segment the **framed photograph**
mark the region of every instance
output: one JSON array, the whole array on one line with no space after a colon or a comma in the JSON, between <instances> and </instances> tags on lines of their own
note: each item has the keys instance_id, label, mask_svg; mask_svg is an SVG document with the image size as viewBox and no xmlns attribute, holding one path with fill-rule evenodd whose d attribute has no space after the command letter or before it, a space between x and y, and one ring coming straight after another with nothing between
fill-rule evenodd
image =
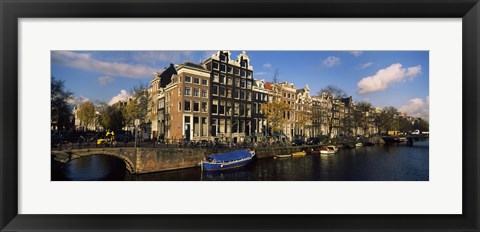
<instances>
[{"instance_id":1,"label":"framed photograph","mask_svg":"<svg viewBox=\"0 0 480 232\"><path fill-rule=\"evenodd\" d=\"M255 2L213 1L54 1L1 1L1 92L0 99L1 231L177 231L184 230L261 231L265 230L364 231L475 231L479 230L479 174L478 133L479 47L480 6L477 0L454 1L259 1Z\"/></svg>"}]
</instances>

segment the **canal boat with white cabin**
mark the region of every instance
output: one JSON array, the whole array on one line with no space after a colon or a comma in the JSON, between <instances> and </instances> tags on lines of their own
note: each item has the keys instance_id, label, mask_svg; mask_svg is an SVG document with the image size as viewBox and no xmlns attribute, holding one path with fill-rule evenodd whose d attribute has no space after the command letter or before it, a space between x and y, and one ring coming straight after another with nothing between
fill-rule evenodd
<instances>
[{"instance_id":1,"label":"canal boat with white cabin","mask_svg":"<svg viewBox=\"0 0 480 232\"><path fill-rule=\"evenodd\" d=\"M323 146L321 147L320 148L320 153L323 154L335 154L337 151L339 149L334 146Z\"/></svg>"},{"instance_id":2,"label":"canal boat with white cabin","mask_svg":"<svg viewBox=\"0 0 480 232\"><path fill-rule=\"evenodd\" d=\"M225 153L211 155L206 157L207 160L201 161L201 169L204 171L217 171L230 169L242 167L248 164L252 161L255 156L255 151L243 150L234 151Z\"/></svg>"}]
</instances>

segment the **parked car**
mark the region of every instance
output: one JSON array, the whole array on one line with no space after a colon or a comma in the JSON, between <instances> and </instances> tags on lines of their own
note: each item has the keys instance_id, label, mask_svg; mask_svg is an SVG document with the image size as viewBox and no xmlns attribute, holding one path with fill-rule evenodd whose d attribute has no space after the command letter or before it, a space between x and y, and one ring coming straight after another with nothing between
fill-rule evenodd
<instances>
[{"instance_id":1,"label":"parked car","mask_svg":"<svg viewBox=\"0 0 480 232\"><path fill-rule=\"evenodd\" d=\"M420 129L419 131L418 129L414 131L410 134L415 135L419 135L420 133Z\"/></svg>"},{"instance_id":2,"label":"parked car","mask_svg":"<svg viewBox=\"0 0 480 232\"><path fill-rule=\"evenodd\" d=\"M300 136L296 137L295 136L293 140L292 138L291 146L300 146L305 145L305 138Z\"/></svg>"},{"instance_id":3,"label":"parked car","mask_svg":"<svg viewBox=\"0 0 480 232\"><path fill-rule=\"evenodd\" d=\"M306 143L308 145L319 145L321 141L321 139L317 137L312 137L308 139Z\"/></svg>"}]
</instances>

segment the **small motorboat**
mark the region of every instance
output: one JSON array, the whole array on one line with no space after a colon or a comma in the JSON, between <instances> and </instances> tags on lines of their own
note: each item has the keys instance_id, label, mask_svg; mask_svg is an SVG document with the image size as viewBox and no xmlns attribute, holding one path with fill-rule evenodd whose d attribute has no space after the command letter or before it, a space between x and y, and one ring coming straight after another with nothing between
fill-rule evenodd
<instances>
[{"instance_id":1,"label":"small motorboat","mask_svg":"<svg viewBox=\"0 0 480 232\"><path fill-rule=\"evenodd\" d=\"M355 147L363 147L363 143L359 142L355 144Z\"/></svg>"},{"instance_id":2,"label":"small motorboat","mask_svg":"<svg viewBox=\"0 0 480 232\"><path fill-rule=\"evenodd\" d=\"M205 160L200 163L202 170L209 171L216 171L229 169L241 167L246 165L250 163L253 159L255 155L255 151L243 150L235 151L207 156Z\"/></svg>"},{"instance_id":3,"label":"small motorboat","mask_svg":"<svg viewBox=\"0 0 480 232\"><path fill-rule=\"evenodd\" d=\"M275 158L288 158L292 156L291 154L278 154L280 155L275 155Z\"/></svg>"},{"instance_id":4,"label":"small motorboat","mask_svg":"<svg viewBox=\"0 0 480 232\"><path fill-rule=\"evenodd\" d=\"M336 153L338 149L334 146L324 146L320 147L320 153L323 154L334 154Z\"/></svg>"},{"instance_id":5,"label":"small motorboat","mask_svg":"<svg viewBox=\"0 0 480 232\"><path fill-rule=\"evenodd\" d=\"M304 151L298 151L300 152L295 152L290 155L293 157L301 157L306 155L306 152Z\"/></svg>"}]
</instances>

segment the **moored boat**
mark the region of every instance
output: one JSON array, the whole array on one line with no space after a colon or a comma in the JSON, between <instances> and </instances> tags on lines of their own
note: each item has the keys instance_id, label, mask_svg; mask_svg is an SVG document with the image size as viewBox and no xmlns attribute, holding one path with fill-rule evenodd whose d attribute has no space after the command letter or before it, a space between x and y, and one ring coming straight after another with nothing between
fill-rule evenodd
<instances>
[{"instance_id":1,"label":"moored boat","mask_svg":"<svg viewBox=\"0 0 480 232\"><path fill-rule=\"evenodd\" d=\"M241 167L246 165L250 163L255 155L255 151L241 150L234 151L225 153L211 155L206 157L207 160L201 161L201 166L202 170L209 171L216 171L229 169Z\"/></svg>"},{"instance_id":2,"label":"moored boat","mask_svg":"<svg viewBox=\"0 0 480 232\"><path fill-rule=\"evenodd\" d=\"M363 145L363 143L359 142L355 144L355 147L362 147Z\"/></svg>"},{"instance_id":3,"label":"moored boat","mask_svg":"<svg viewBox=\"0 0 480 232\"><path fill-rule=\"evenodd\" d=\"M313 154L311 155L320 154L320 149L312 149L308 151L307 154Z\"/></svg>"},{"instance_id":4,"label":"moored boat","mask_svg":"<svg viewBox=\"0 0 480 232\"><path fill-rule=\"evenodd\" d=\"M274 156L276 157L274 158L287 158L293 156L290 154L279 154Z\"/></svg>"},{"instance_id":5,"label":"moored boat","mask_svg":"<svg viewBox=\"0 0 480 232\"><path fill-rule=\"evenodd\" d=\"M306 152L304 151L298 151L300 152L295 152L290 155L293 157L301 157L306 155Z\"/></svg>"},{"instance_id":6,"label":"moored boat","mask_svg":"<svg viewBox=\"0 0 480 232\"><path fill-rule=\"evenodd\" d=\"M320 153L323 154L332 154L336 153L338 149L334 146L324 146L320 147Z\"/></svg>"}]
</instances>

